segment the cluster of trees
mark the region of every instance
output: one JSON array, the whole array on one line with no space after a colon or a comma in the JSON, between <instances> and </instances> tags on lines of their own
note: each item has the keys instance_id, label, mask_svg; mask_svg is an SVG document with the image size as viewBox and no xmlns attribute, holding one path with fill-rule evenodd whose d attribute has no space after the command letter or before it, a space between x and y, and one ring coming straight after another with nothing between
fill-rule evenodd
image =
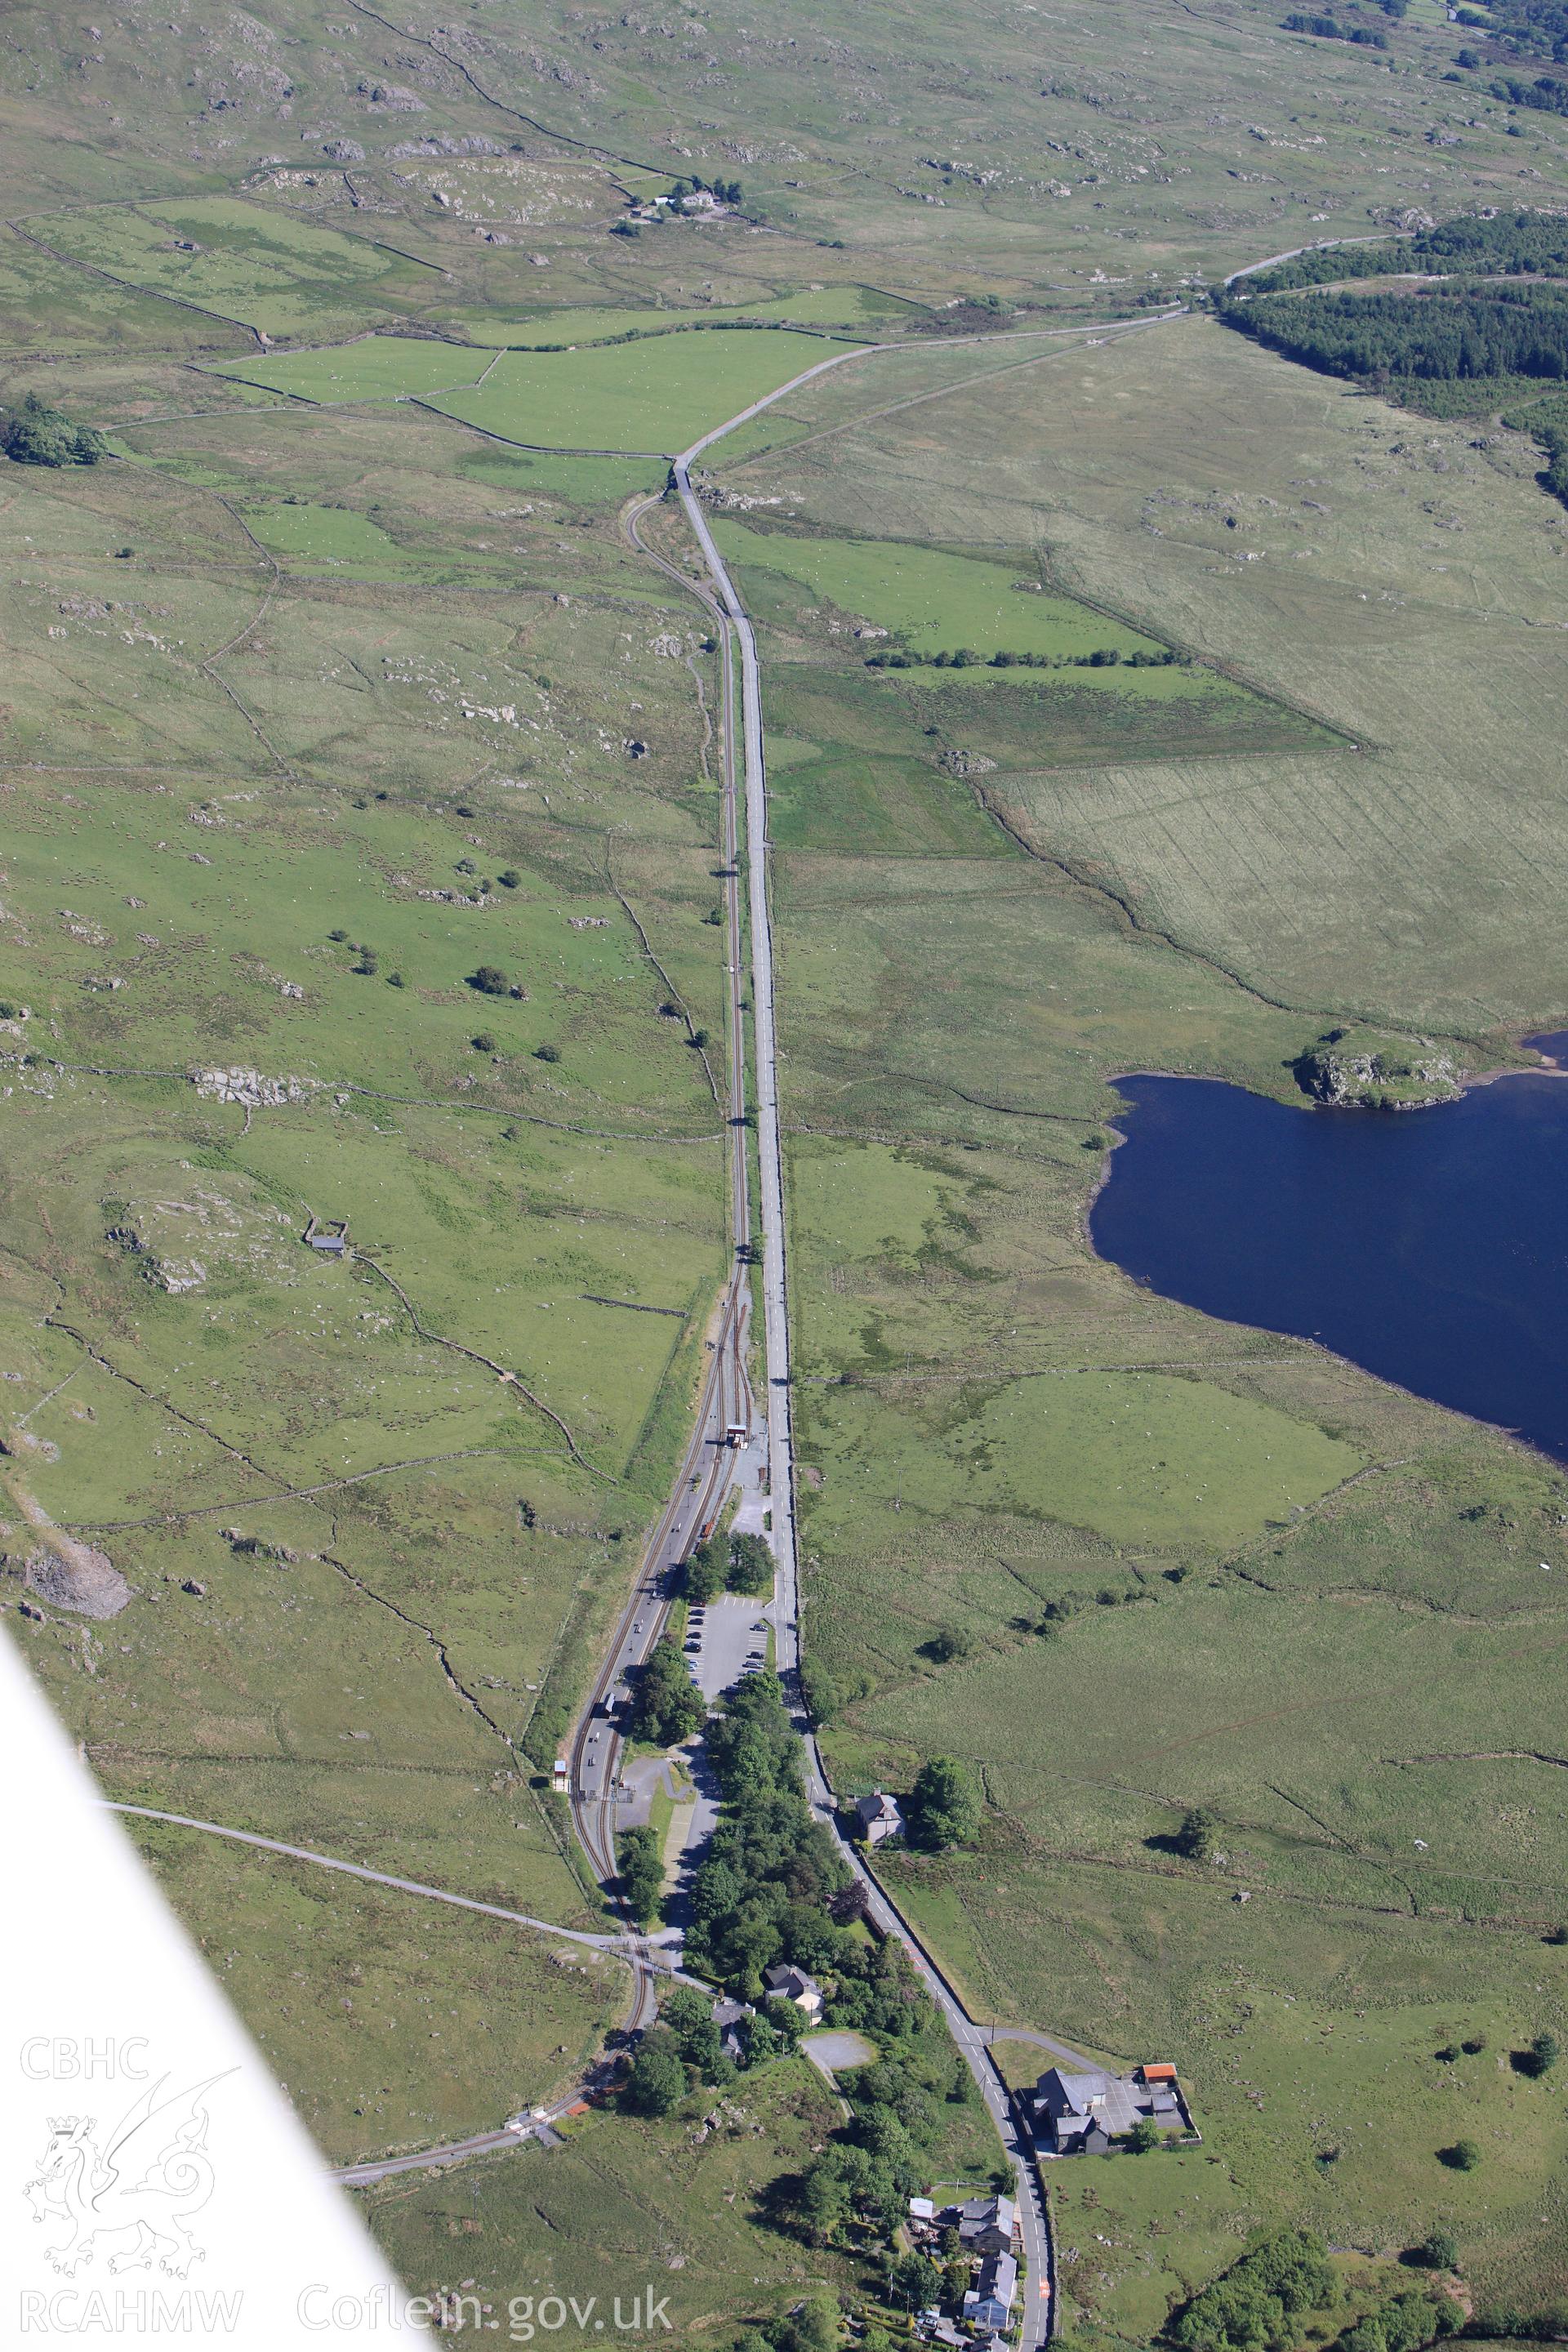
<instances>
[{"instance_id":1,"label":"cluster of trees","mask_svg":"<svg viewBox=\"0 0 1568 2352\"><path fill-rule=\"evenodd\" d=\"M1490 218L1464 214L1424 231L1369 247L1335 245L1313 248L1238 282L1237 294L1247 297L1301 289L1347 278L1410 274L1562 275L1568 272L1568 220L1559 215L1517 209Z\"/></svg>"},{"instance_id":2,"label":"cluster of trees","mask_svg":"<svg viewBox=\"0 0 1568 2352\"><path fill-rule=\"evenodd\" d=\"M763 1538L747 1532L699 1543L685 1563L684 1584L687 1599L704 1605L727 1589L737 1593L757 1594L772 1589L775 1572L775 1560Z\"/></svg>"},{"instance_id":3,"label":"cluster of trees","mask_svg":"<svg viewBox=\"0 0 1568 2352\"><path fill-rule=\"evenodd\" d=\"M675 1746L692 1737L706 1720L707 1704L692 1680L682 1652L673 1640L667 1637L657 1644L645 1664L637 1670L632 1689L627 1727L633 1737L664 1747Z\"/></svg>"},{"instance_id":4,"label":"cluster of trees","mask_svg":"<svg viewBox=\"0 0 1568 2352\"><path fill-rule=\"evenodd\" d=\"M1284 296L1260 303L1226 299L1216 307L1223 322L1304 365L1376 387L1399 380L1449 381L1519 376L1554 379L1568 377L1568 289L1552 285L1464 285L1417 293L1315 293Z\"/></svg>"},{"instance_id":5,"label":"cluster of trees","mask_svg":"<svg viewBox=\"0 0 1568 2352\"><path fill-rule=\"evenodd\" d=\"M1389 46L1387 35L1380 29L1343 24L1331 16L1292 11L1282 21L1282 29L1386 49Z\"/></svg>"},{"instance_id":6,"label":"cluster of trees","mask_svg":"<svg viewBox=\"0 0 1568 2352\"><path fill-rule=\"evenodd\" d=\"M495 997L521 997L523 993L521 986L514 984L505 970L485 962L467 976L467 985L477 993Z\"/></svg>"},{"instance_id":7,"label":"cluster of trees","mask_svg":"<svg viewBox=\"0 0 1568 2352\"><path fill-rule=\"evenodd\" d=\"M742 2069L749 2071L791 2051L804 2024L797 2011L780 2003L778 2018L756 2015L742 2020L738 2030L742 2046L740 2066L724 2050L720 2031L713 2019L711 1997L692 1986L678 1986L663 2002L657 2024L643 2036L618 2098L626 2112L653 2116L668 2114L689 2091L700 2087L721 2088L733 2081Z\"/></svg>"},{"instance_id":8,"label":"cluster of trees","mask_svg":"<svg viewBox=\"0 0 1568 2352\"><path fill-rule=\"evenodd\" d=\"M830 1723L848 1705L870 1695L875 1685L870 1675L863 1670L829 1669L815 1662L806 1663L801 1672L807 1703L813 1718L819 1726Z\"/></svg>"},{"instance_id":9,"label":"cluster of trees","mask_svg":"<svg viewBox=\"0 0 1568 2352\"><path fill-rule=\"evenodd\" d=\"M813 2245L888 2241L905 2217L908 2197L920 2191L931 2170L931 2150L943 2129L943 2110L976 2100L971 2078L949 2041L940 2015L915 1979L900 1947L889 1941L874 1955L863 1983L859 2021L874 2030L883 2053L876 2062L839 2077L852 2113L832 2140L783 2194L790 2224ZM940 2299L947 2285L942 2271L923 2254L906 2254L889 2264L889 2300L912 2310Z\"/></svg>"},{"instance_id":10,"label":"cluster of trees","mask_svg":"<svg viewBox=\"0 0 1568 2352\"><path fill-rule=\"evenodd\" d=\"M934 1756L921 1768L905 1807L912 1843L934 1852L973 1842L981 1822L981 1800L971 1771L957 1758Z\"/></svg>"},{"instance_id":11,"label":"cluster of trees","mask_svg":"<svg viewBox=\"0 0 1568 2352\"><path fill-rule=\"evenodd\" d=\"M1113 647L1102 647L1077 656L1051 656L1035 652L995 651L988 656L973 648L945 649L931 655L900 647L867 656L865 667L877 669L930 667L940 669L983 666L999 668L1019 667L1034 669L1050 669L1067 667L1166 667L1177 664L1182 657L1170 648L1126 653Z\"/></svg>"},{"instance_id":12,"label":"cluster of trees","mask_svg":"<svg viewBox=\"0 0 1568 2352\"><path fill-rule=\"evenodd\" d=\"M0 448L12 462L55 467L95 464L109 454L107 443L94 428L74 425L30 391L0 428Z\"/></svg>"},{"instance_id":13,"label":"cluster of trees","mask_svg":"<svg viewBox=\"0 0 1568 2352\"><path fill-rule=\"evenodd\" d=\"M1548 58L1559 65L1568 63L1568 6L1561 0L1494 0L1484 21L1490 38L1523 56Z\"/></svg>"},{"instance_id":14,"label":"cluster of trees","mask_svg":"<svg viewBox=\"0 0 1568 2352\"><path fill-rule=\"evenodd\" d=\"M1339 2336L1330 2352L1412 2352L1458 2333L1465 2324L1463 2312L1450 2297L1414 2287L1398 2294L1366 2314Z\"/></svg>"},{"instance_id":15,"label":"cluster of trees","mask_svg":"<svg viewBox=\"0 0 1568 2352\"><path fill-rule=\"evenodd\" d=\"M1256 2233L1232 2268L1205 2288L1178 2312L1166 2331L1171 2341L1187 2352L1265 2352L1265 2347L1295 2340L1300 2331L1287 2326L1288 2320L1331 2306L1339 2289L1322 2240L1311 2231L1283 2227Z\"/></svg>"},{"instance_id":16,"label":"cluster of trees","mask_svg":"<svg viewBox=\"0 0 1568 2352\"><path fill-rule=\"evenodd\" d=\"M692 1921L685 1942L689 1965L710 1974L742 1999L760 1999L763 1969L782 1960L840 1975L861 1966L865 1947L830 1916L828 1905L849 1887L850 1874L827 1830L813 1819L805 1795L802 1744L786 1712L782 1685L772 1673L759 1673L727 1695L708 1735L707 1754L723 1797L720 1821L692 1885Z\"/></svg>"},{"instance_id":17,"label":"cluster of trees","mask_svg":"<svg viewBox=\"0 0 1568 2352\"><path fill-rule=\"evenodd\" d=\"M643 1826L621 1832L617 1840L617 1857L620 1867L620 1892L635 1919L644 1927L653 1924L659 1916L659 1899L662 1885L662 1860L658 1838L651 1827Z\"/></svg>"},{"instance_id":18,"label":"cluster of trees","mask_svg":"<svg viewBox=\"0 0 1568 2352\"><path fill-rule=\"evenodd\" d=\"M1501 101L1513 106L1561 114L1568 113L1568 85L1555 76L1542 76L1530 82L1507 75L1495 79L1489 86L1491 95Z\"/></svg>"}]
</instances>

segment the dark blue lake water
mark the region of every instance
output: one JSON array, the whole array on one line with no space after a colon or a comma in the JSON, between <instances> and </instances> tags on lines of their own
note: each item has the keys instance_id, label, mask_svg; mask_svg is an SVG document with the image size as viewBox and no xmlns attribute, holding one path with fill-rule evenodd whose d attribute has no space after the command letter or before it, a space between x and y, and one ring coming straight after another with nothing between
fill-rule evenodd
<instances>
[{"instance_id":1,"label":"dark blue lake water","mask_svg":"<svg viewBox=\"0 0 1568 2352\"><path fill-rule=\"evenodd\" d=\"M1509 1429L1568 1462L1568 1078L1524 1075L1474 1089L1455 1103L1397 1115L1286 1108L1221 1082L1136 1076L1118 1082L1131 1108L1089 1223L1099 1253L1161 1293L1220 1318L1307 1337L1415 1392Z\"/></svg>"}]
</instances>

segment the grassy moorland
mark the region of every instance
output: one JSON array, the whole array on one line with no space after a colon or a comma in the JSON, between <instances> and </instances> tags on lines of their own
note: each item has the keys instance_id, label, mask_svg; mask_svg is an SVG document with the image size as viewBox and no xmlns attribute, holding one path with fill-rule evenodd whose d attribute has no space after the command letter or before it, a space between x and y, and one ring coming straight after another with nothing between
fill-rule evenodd
<instances>
[{"instance_id":1,"label":"grassy moorland","mask_svg":"<svg viewBox=\"0 0 1568 2352\"><path fill-rule=\"evenodd\" d=\"M838 2106L805 2060L796 2059L690 2101L658 2123L590 2115L567 2125L567 2145L547 2151L536 2147L453 2173L388 2181L365 2198L370 2222L413 2292L434 2292L470 2274L499 2311L514 2296L597 2298L607 2318L616 2294L628 2312L634 2296L663 2297L671 2328L726 2341L746 2315L775 2309L820 2283L848 2290L853 2272L839 2257L809 2250L764 2224L770 2203L838 2121Z\"/></svg>"},{"instance_id":2,"label":"grassy moorland","mask_svg":"<svg viewBox=\"0 0 1568 2352\"><path fill-rule=\"evenodd\" d=\"M514 2109L566 2091L625 2008L625 1970L584 1947L519 1937L505 1927L259 1853L145 1822L130 1823L164 1893L182 1914L205 1925L202 1948L227 1993L248 2019L272 2067L329 2159L342 2164L392 2145L416 2147L495 2127L498 2096Z\"/></svg>"},{"instance_id":3,"label":"grassy moorland","mask_svg":"<svg viewBox=\"0 0 1568 2352\"><path fill-rule=\"evenodd\" d=\"M0 461L1 1001L0 1305L7 1601L44 1515L104 1547L134 1591L115 1622L9 1617L111 1794L248 1826L569 1922L594 1911L539 1775L573 1711L679 1454L724 1243L718 1106L690 1032L719 1024L713 667L700 611L625 546L617 510L704 428L851 339L897 342L782 402L710 458L767 656L814 1675L839 1695L829 1752L847 1786L960 1748L989 1799L981 1857L899 1865L902 1892L978 2007L1183 2066L1206 2136L1198 2155L1087 2169L1054 2186L1073 2311L1137 2342L1263 2218L1297 2218L1384 2255L1446 2221L1481 2299L1561 2287L1561 2098L1508 2054L1562 2014L1562 1812L1551 1712L1562 1619L1541 1571L1568 1500L1555 1470L1290 1341L1205 1324L1098 1265L1082 1234L1121 1069L1199 1069L1289 1097L1289 1065L1331 1015L1436 1036L1476 1067L1560 1017L1565 838L1554 764L1562 539L1531 442L1487 415L1419 421L1164 306L1272 253L1479 208L1562 203L1568 163L1554 115L1494 95L1504 47L1416 0L1381 51L1286 33L1261 2L1173 15L1124 0L969 13L720 7L659 21L477 5L461 26L268 0L232 19L11 9L0 76L0 404L31 393L107 436L113 460L60 471ZM481 2124L569 2074L620 1995L536 1943L157 1832L146 1845L327 2149L357 2156ZM771 2224L771 2193L832 2123L822 2087L793 2067L758 2077L716 2130L596 2116L570 2147L378 2193L372 2218L413 2283L600 2286L606 2253L677 2282L693 2344L843 2271ZM1171 666L868 672L856 622L928 651L1179 651ZM613 230L678 172L745 182L728 218ZM1220 1816L1224 1870L1171 1851L1191 1804ZM349 1221L352 1265L300 1246L310 1214ZM942 340L1072 327L1093 339L945 349ZM1466 2129L1484 2153L1462 2177L1434 2152Z\"/></svg>"}]
</instances>

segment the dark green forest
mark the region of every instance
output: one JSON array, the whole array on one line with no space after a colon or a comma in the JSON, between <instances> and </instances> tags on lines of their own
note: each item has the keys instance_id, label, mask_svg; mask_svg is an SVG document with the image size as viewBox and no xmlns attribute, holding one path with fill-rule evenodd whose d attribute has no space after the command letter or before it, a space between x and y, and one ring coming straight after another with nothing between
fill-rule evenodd
<instances>
[{"instance_id":1,"label":"dark green forest","mask_svg":"<svg viewBox=\"0 0 1568 2352\"><path fill-rule=\"evenodd\" d=\"M1568 375L1568 289L1554 285L1468 284L1413 292L1309 293L1259 300L1226 300L1217 307L1223 323L1301 364L1379 389L1400 383L1513 378L1562 379Z\"/></svg>"}]
</instances>

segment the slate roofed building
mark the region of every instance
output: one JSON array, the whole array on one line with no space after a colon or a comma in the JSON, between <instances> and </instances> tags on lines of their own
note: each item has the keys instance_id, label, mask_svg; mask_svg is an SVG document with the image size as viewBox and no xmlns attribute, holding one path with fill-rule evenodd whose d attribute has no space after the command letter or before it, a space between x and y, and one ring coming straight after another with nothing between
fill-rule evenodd
<instances>
[{"instance_id":1,"label":"slate roofed building","mask_svg":"<svg viewBox=\"0 0 1568 2352\"><path fill-rule=\"evenodd\" d=\"M807 2018L815 2021L822 2012L824 1998L820 1986L805 1972L791 1965L776 1964L764 1972L764 1983L769 1998L786 2000L795 2004Z\"/></svg>"},{"instance_id":2,"label":"slate roofed building","mask_svg":"<svg viewBox=\"0 0 1568 2352\"><path fill-rule=\"evenodd\" d=\"M1020 2233L1016 2201L1004 2196L974 2197L957 2207L960 2240L967 2252L987 2254L1009 2252Z\"/></svg>"},{"instance_id":3,"label":"slate roofed building","mask_svg":"<svg viewBox=\"0 0 1568 2352\"><path fill-rule=\"evenodd\" d=\"M712 2020L720 2033L721 2048L725 2055L737 2062L742 2059L744 2053L740 2029L743 2020L754 2013L749 2004L730 1999L718 1999L713 2002L711 2010Z\"/></svg>"},{"instance_id":4,"label":"slate roofed building","mask_svg":"<svg viewBox=\"0 0 1568 2352\"><path fill-rule=\"evenodd\" d=\"M1132 2081L1095 2070L1070 2072L1056 2066L1039 2077L1034 2097L1036 2144L1056 2155L1100 2152L1145 2120L1170 2130L1191 2128L1181 2098L1174 2068L1160 2063L1138 2069Z\"/></svg>"},{"instance_id":5,"label":"slate roofed building","mask_svg":"<svg viewBox=\"0 0 1568 2352\"><path fill-rule=\"evenodd\" d=\"M874 1845L904 1832L905 1824L901 1808L897 1799L879 1789L857 1801L854 1809L860 1833L868 1843Z\"/></svg>"},{"instance_id":6,"label":"slate roofed building","mask_svg":"<svg viewBox=\"0 0 1568 2352\"><path fill-rule=\"evenodd\" d=\"M988 2255L982 2266L976 2285L965 2293L963 2305L964 2320L973 2328L1000 2334L1007 2331L1017 2290L1017 2263L1009 2252L997 2252Z\"/></svg>"}]
</instances>

